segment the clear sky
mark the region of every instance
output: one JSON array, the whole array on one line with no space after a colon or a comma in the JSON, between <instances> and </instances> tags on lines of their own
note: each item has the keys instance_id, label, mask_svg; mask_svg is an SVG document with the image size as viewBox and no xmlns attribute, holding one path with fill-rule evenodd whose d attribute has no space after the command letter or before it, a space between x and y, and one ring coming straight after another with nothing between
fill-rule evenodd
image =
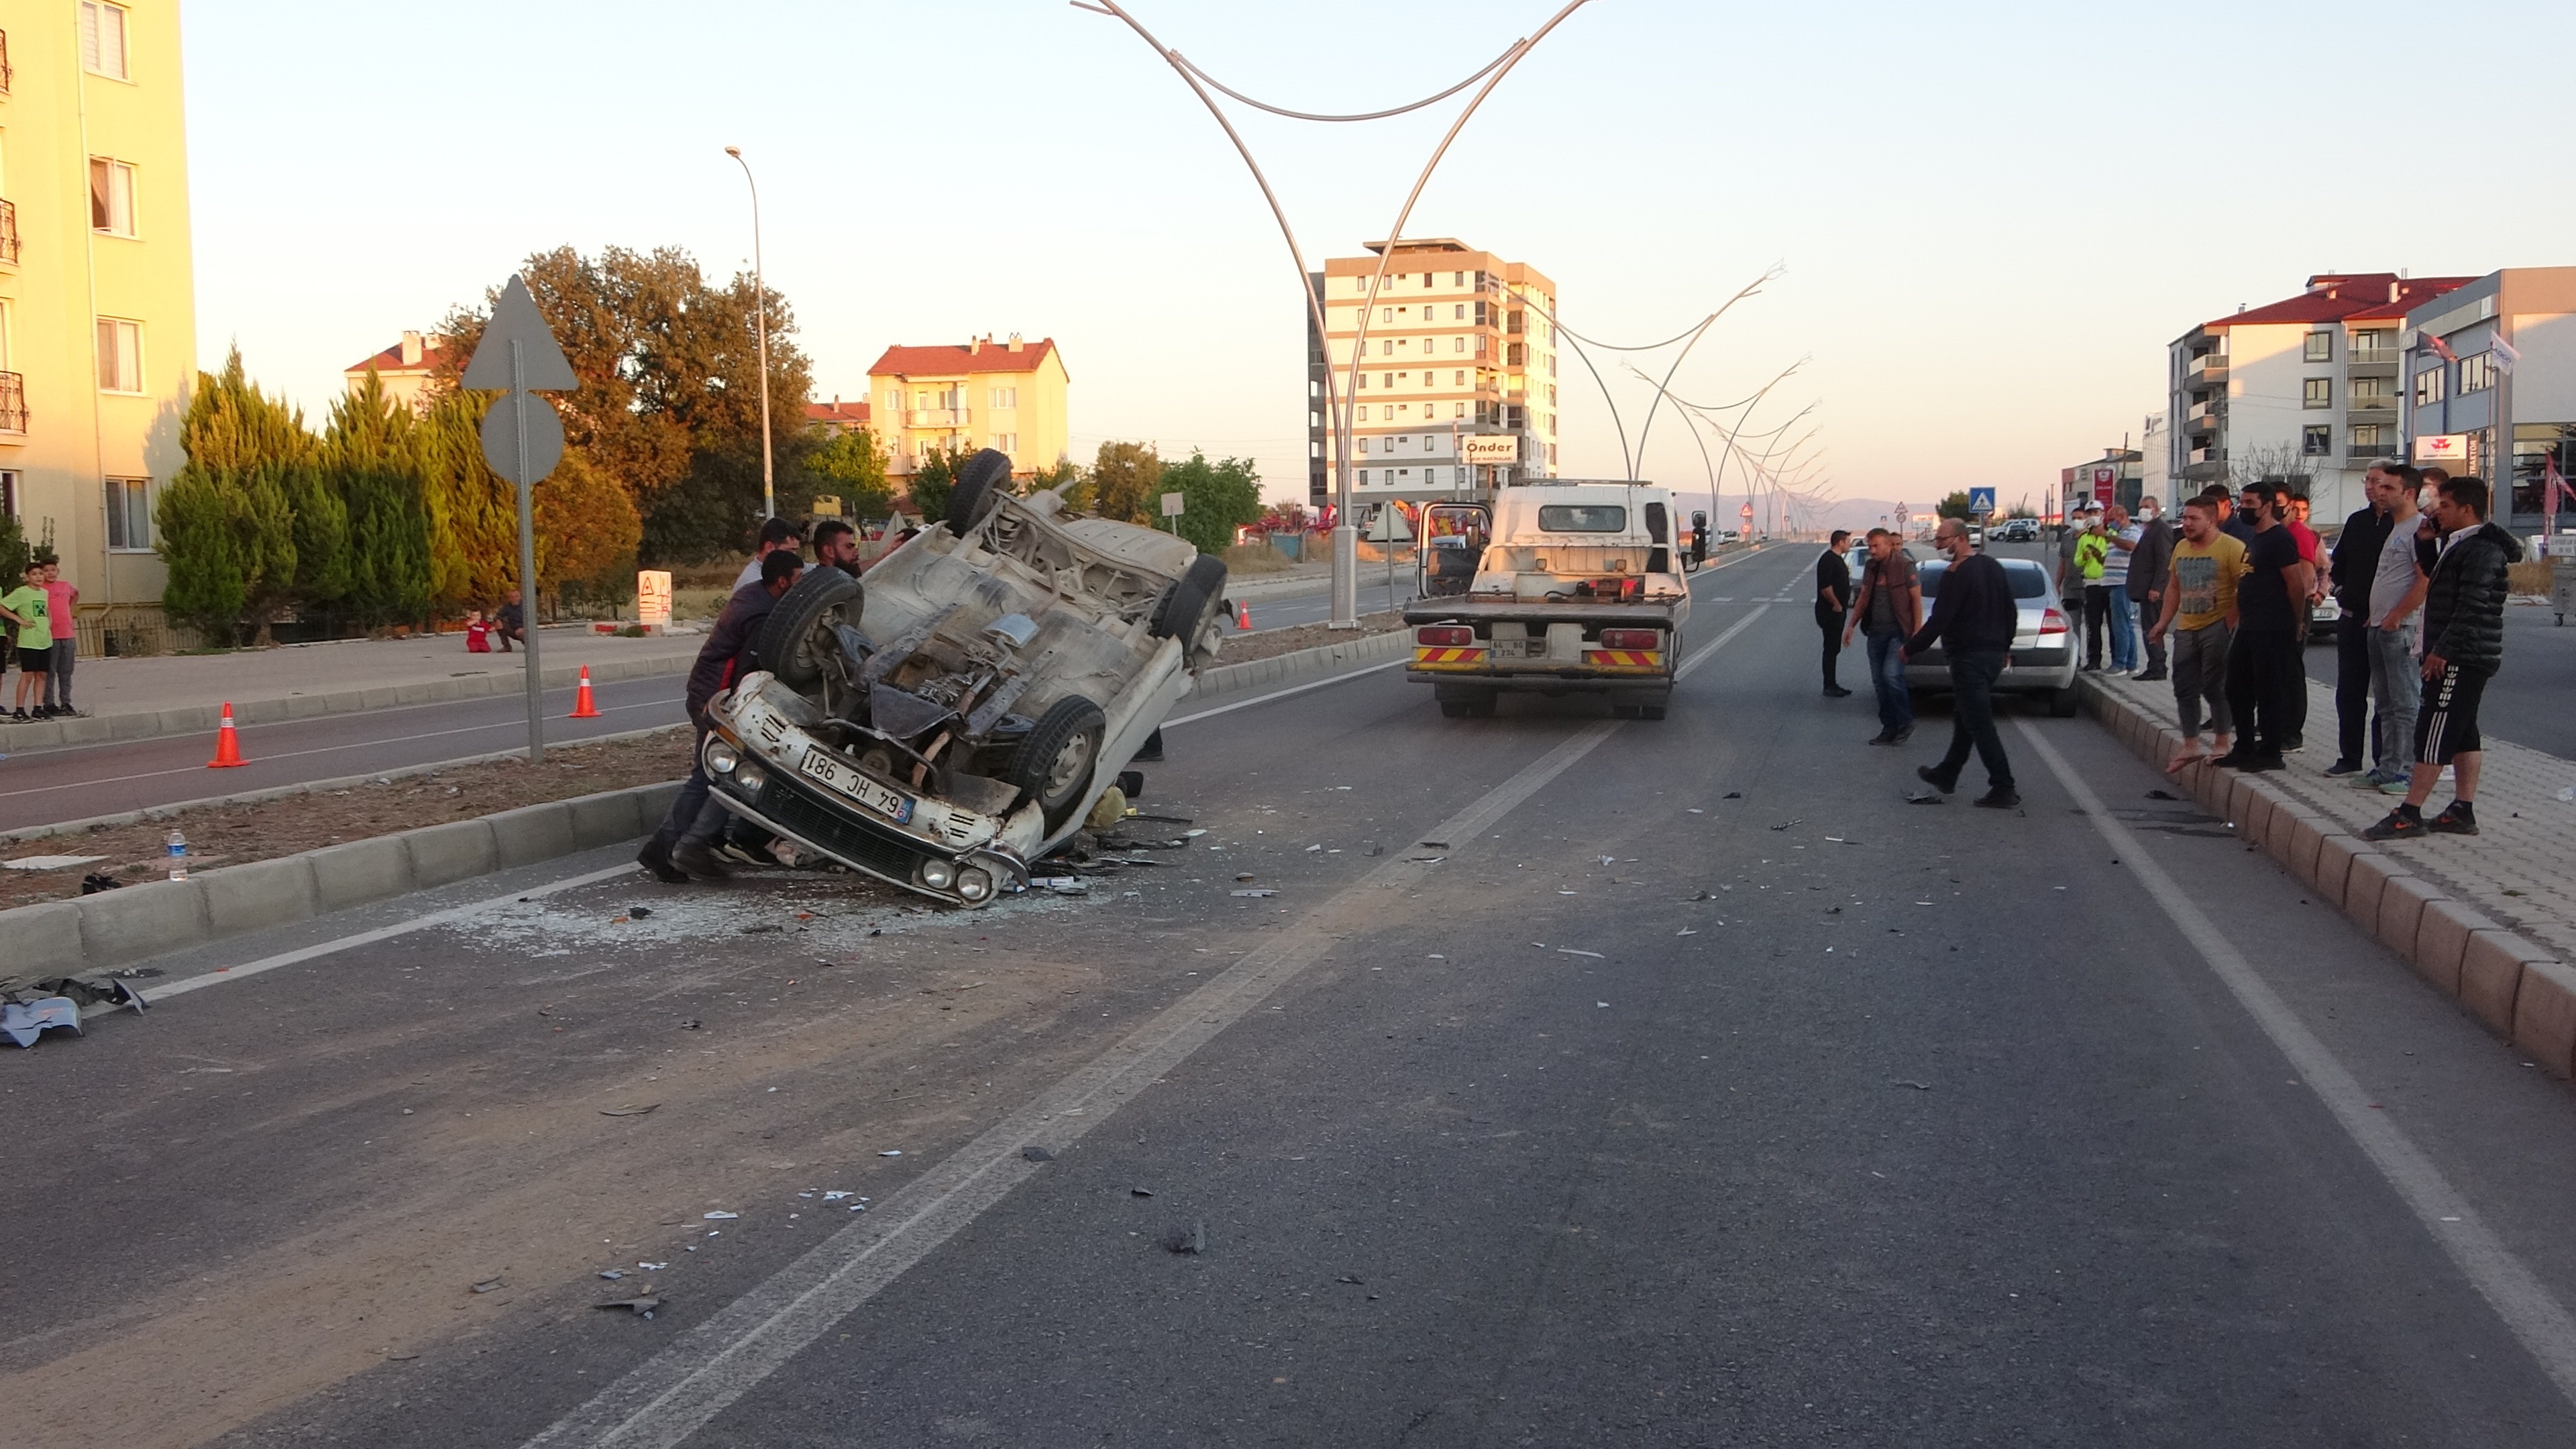
<instances>
[{"instance_id":1,"label":"clear sky","mask_svg":"<svg viewBox=\"0 0 2576 1449\"><path fill-rule=\"evenodd\" d=\"M1407 227L1520 257L1555 277L1568 324L1614 342L1676 333L1776 261L1786 274L1712 330L1673 384L1695 401L1737 398L1802 354L1814 358L1750 426L1815 403L1834 493L1915 500L1979 483L2033 495L2162 406L2165 343L2202 320L2294 292L2314 270L2408 270L2418 275L2576 262L2576 199L2558 59L2576 52L2576 4L1737 4L1591 0L1526 59L1467 127ZM750 261L748 204L726 143L742 145L762 181L768 280L793 303L821 395L862 396L879 349L1016 331L1059 340L1071 371L1076 455L1112 436L1256 457L1273 497L1303 494L1303 304L1279 234L1222 135L1168 67L1118 22L1051 0L771 0L757 7L634 0L446 0L429 5L203 0L185 11L201 346L209 365L237 340L254 374L318 412L348 365L500 280L535 249L679 244L719 276ZM1301 109L1371 110L1438 91L1544 21L1561 0L1134 0L1158 35L1237 89ZM1381 236L1457 102L1390 122L1316 127L1236 111L1314 260ZM1563 473L1615 476L1622 465L1611 417L1570 353L1562 366ZM1698 451L1669 419L1656 422L1645 474L1682 487L1703 478ZM1633 432L1648 390L1626 377L1612 383Z\"/></svg>"}]
</instances>

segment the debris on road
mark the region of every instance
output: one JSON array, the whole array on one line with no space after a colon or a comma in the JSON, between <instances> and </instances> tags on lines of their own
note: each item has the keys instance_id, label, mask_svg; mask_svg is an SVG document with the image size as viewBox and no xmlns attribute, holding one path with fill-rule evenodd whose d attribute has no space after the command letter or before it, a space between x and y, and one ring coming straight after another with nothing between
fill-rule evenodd
<instances>
[{"instance_id":1,"label":"debris on road","mask_svg":"<svg viewBox=\"0 0 2576 1449\"><path fill-rule=\"evenodd\" d=\"M1275 897L1279 892L1274 889L1238 889L1230 892L1231 896L1241 898L1266 898Z\"/></svg>"},{"instance_id":2,"label":"debris on road","mask_svg":"<svg viewBox=\"0 0 2576 1449\"><path fill-rule=\"evenodd\" d=\"M498 1290L504 1286L504 1281L498 1277L477 1282L471 1285L471 1291L476 1294L487 1294Z\"/></svg>"},{"instance_id":3,"label":"debris on road","mask_svg":"<svg viewBox=\"0 0 2576 1449\"><path fill-rule=\"evenodd\" d=\"M1742 798L1741 792L1731 791L1723 795L1720 799L1727 800L1733 800Z\"/></svg>"},{"instance_id":4,"label":"debris on road","mask_svg":"<svg viewBox=\"0 0 2576 1449\"><path fill-rule=\"evenodd\" d=\"M32 1048L43 1032L52 1029L68 1029L75 1035L82 1035L78 1005L66 996L51 996L24 1003L12 1001L0 1005L0 1031L22 1048Z\"/></svg>"},{"instance_id":5,"label":"debris on road","mask_svg":"<svg viewBox=\"0 0 2576 1449\"><path fill-rule=\"evenodd\" d=\"M1191 1255L1205 1252L1206 1231L1203 1219L1185 1225L1176 1224L1166 1230L1160 1240L1161 1246L1173 1254Z\"/></svg>"},{"instance_id":6,"label":"debris on road","mask_svg":"<svg viewBox=\"0 0 2576 1449\"><path fill-rule=\"evenodd\" d=\"M719 1210L702 1213L702 1220L713 1221L738 1219L741 1215L737 1212Z\"/></svg>"},{"instance_id":7,"label":"debris on road","mask_svg":"<svg viewBox=\"0 0 2576 1449\"><path fill-rule=\"evenodd\" d=\"M1906 803L1914 805L1939 805L1943 803L1943 798L1939 792L1927 790L1925 791L1908 793L1905 797Z\"/></svg>"},{"instance_id":8,"label":"debris on road","mask_svg":"<svg viewBox=\"0 0 2576 1449\"><path fill-rule=\"evenodd\" d=\"M620 1269L602 1270L598 1275L601 1279L613 1281L622 1279L626 1274L625 1270Z\"/></svg>"},{"instance_id":9,"label":"debris on road","mask_svg":"<svg viewBox=\"0 0 2576 1449\"><path fill-rule=\"evenodd\" d=\"M1446 855L1421 855L1408 857L1409 863L1420 863L1424 864L1439 863L1446 859Z\"/></svg>"},{"instance_id":10,"label":"debris on road","mask_svg":"<svg viewBox=\"0 0 2576 1449\"><path fill-rule=\"evenodd\" d=\"M1601 952L1573 948L1556 948L1558 953L1595 959L1607 959Z\"/></svg>"},{"instance_id":11,"label":"debris on road","mask_svg":"<svg viewBox=\"0 0 2576 1449\"><path fill-rule=\"evenodd\" d=\"M880 1151L877 1155L883 1158L894 1158L901 1157L904 1153L899 1149Z\"/></svg>"},{"instance_id":12,"label":"debris on road","mask_svg":"<svg viewBox=\"0 0 2576 1449\"><path fill-rule=\"evenodd\" d=\"M639 1297L632 1299L595 1304L593 1308L607 1310L624 1309L643 1319L651 1319L655 1310L662 1305L663 1300L658 1297Z\"/></svg>"},{"instance_id":13,"label":"debris on road","mask_svg":"<svg viewBox=\"0 0 2576 1449\"><path fill-rule=\"evenodd\" d=\"M1141 1198L1152 1198L1156 1194L1150 1189L1139 1187L1131 1187L1130 1192L1132 1197Z\"/></svg>"},{"instance_id":14,"label":"debris on road","mask_svg":"<svg viewBox=\"0 0 2576 1449\"><path fill-rule=\"evenodd\" d=\"M653 913L651 908L639 905L630 907L627 913L631 919L640 920L650 918Z\"/></svg>"},{"instance_id":15,"label":"debris on road","mask_svg":"<svg viewBox=\"0 0 2576 1449\"><path fill-rule=\"evenodd\" d=\"M615 1117L638 1116L646 1115L657 1109L660 1104L656 1103L632 1104L609 1109L601 1109L599 1114Z\"/></svg>"},{"instance_id":16,"label":"debris on road","mask_svg":"<svg viewBox=\"0 0 2576 1449\"><path fill-rule=\"evenodd\" d=\"M1042 1146L1028 1145L1022 1149L1022 1155L1025 1160L1042 1163L1054 1160L1054 1154Z\"/></svg>"},{"instance_id":17,"label":"debris on road","mask_svg":"<svg viewBox=\"0 0 2576 1449\"><path fill-rule=\"evenodd\" d=\"M1789 821L1773 825L1769 828L1774 832L1784 831L1803 822L1803 818L1794 818Z\"/></svg>"},{"instance_id":18,"label":"debris on road","mask_svg":"<svg viewBox=\"0 0 2576 1449\"><path fill-rule=\"evenodd\" d=\"M1451 848L1450 842L1443 840L1423 840L1418 842L1421 847L1436 850L1446 850Z\"/></svg>"},{"instance_id":19,"label":"debris on road","mask_svg":"<svg viewBox=\"0 0 2576 1449\"><path fill-rule=\"evenodd\" d=\"M1930 1083L1903 1079L1895 1079L1893 1084L1921 1091L1929 1091L1933 1089Z\"/></svg>"}]
</instances>

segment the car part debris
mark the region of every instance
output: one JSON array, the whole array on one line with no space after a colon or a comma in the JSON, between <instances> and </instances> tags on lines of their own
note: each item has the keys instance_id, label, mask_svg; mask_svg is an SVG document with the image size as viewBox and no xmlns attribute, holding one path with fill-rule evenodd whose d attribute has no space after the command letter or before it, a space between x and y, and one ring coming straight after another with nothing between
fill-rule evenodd
<instances>
[{"instance_id":1,"label":"car part debris","mask_svg":"<svg viewBox=\"0 0 2576 1449\"><path fill-rule=\"evenodd\" d=\"M633 1299L594 1304L594 1308L606 1310L624 1309L643 1319L651 1319L664 1300L658 1297L639 1297Z\"/></svg>"},{"instance_id":2,"label":"car part debris","mask_svg":"<svg viewBox=\"0 0 2576 1449\"><path fill-rule=\"evenodd\" d=\"M1028 1145L1022 1149L1022 1158L1032 1162L1046 1162L1054 1160L1054 1154L1042 1146Z\"/></svg>"},{"instance_id":3,"label":"car part debris","mask_svg":"<svg viewBox=\"0 0 2576 1449\"><path fill-rule=\"evenodd\" d=\"M1137 1198L1152 1198L1155 1194L1153 1190L1141 1187L1131 1187L1130 1192L1131 1196Z\"/></svg>"},{"instance_id":4,"label":"car part debris","mask_svg":"<svg viewBox=\"0 0 2576 1449\"><path fill-rule=\"evenodd\" d=\"M0 1031L22 1048L32 1048L45 1030L67 1029L77 1036L82 1035L79 1006L67 996L52 996L25 1003L17 1002L0 1003Z\"/></svg>"},{"instance_id":5,"label":"car part debris","mask_svg":"<svg viewBox=\"0 0 2576 1449\"><path fill-rule=\"evenodd\" d=\"M499 1278L492 1278L474 1283L471 1287L471 1291L476 1294L487 1294L501 1289L504 1285L504 1281Z\"/></svg>"},{"instance_id":6,"label":"car part debris","mask_svg":"<svg viewBox=\"0 0 2576 1449\"><path fill-rule=\"evenodd\" d=\"M622 1279L626 1274L625 1270L620 1269L602 1270L597 1276L605 1280L613 1281Z\"/></svg>"},{"instance_id":7,"label":"car part debris","mask_svg":"<svg viewBox=\"0 0 2576 1449\"><path fill-rule=\"evenodd\" d=\"M1204 1220L1183 1224L1176 1224L1166 1229L1159 1242L1169 1252L1180 1255L1193 1255L1203 1253L1206 1247L1206 1231Z\"/></svg>"},{"instance_id":8,"label":"car part debris","mask_svg":"<svg viewBox=\"0 0 2576 1449\"><path fill-rule=\"evenodd\" d=\"M124 883L109 874L102 872L92 872L84 875L80 885L80 894L85 896L122 888Z\"/></svg>"},{"instance_id":9,"label":"car part debris","mask_svg":"<svg viewBox=\"0 0 2576 1449\"><path fill-rule=\"evenodd\" d=\"M1922 792L1909 793L1904 797L1907 804L1914 805L1939 805L1943 803L1943 798L1937 791L1924 791Z\"/></svg>"},{"instance_id":10,"label":"car part debris","mask_svg":"<svg viewBox=\"0 0 2576 1449\"><path fill-rule=\"evenodd\" d=\"M628 1105L610 1109L601 1109L599 1114L615 1117L642 1116L655 1111L660 1104L655 1102L651 1103Z\"/></svg>"},{"instance_id":11,"label":"car part debris","mask_svg":"<svg viewBox=\"0 0 2576 1449\"><path fill-rule=\"evenodd\" d=\"M738 1212L718 1210L702 1213L702 1221L736 1220L741 1216Z\"/></svg>"},{"instance_id":12,"label":"car part debris","mask_svg":"<svg viewBox=\"0 0 2576 1449\"><path fill-rule=\"evenodd\" d=\"M1275 897L1279 892L1275 889L1237 889L1230 892L1231 896L1239 898L1268 898Z\"/></svg>"},{"instance_id":13,"label":"car part debris","mask_svg":"<svg viewBox=\"0 0 2576 1449\"><path fill-rule=\"evenodd\" d=\"M877 1155L883 1158L896 1158L904 1155L902 1150L898 1149L880 1151Z\"/></svg>"}]
</instances>

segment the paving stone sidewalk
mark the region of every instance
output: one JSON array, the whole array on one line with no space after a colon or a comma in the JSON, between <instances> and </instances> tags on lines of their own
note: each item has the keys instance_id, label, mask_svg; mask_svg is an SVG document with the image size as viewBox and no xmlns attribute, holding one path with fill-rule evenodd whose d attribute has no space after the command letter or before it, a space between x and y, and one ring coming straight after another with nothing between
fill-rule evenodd
<instances>
[{"instance_id":1,"label":"paving stone sidewalk","mask_svg":"<svg viewBox=\"0 0 2576 1449\"><path fill-rule=\"evenodd\" d=\"M2576 803L2561 800L2560 792L2576 786L2576 763L2489 736L2485 737L2476 837L2440 836L2375 844L2453 898L2473 903L2496 921L2569 959L2576 959ZM2335 713L2331 688L2310 680L2309 749L2289 757L2288 767L2259 776L2269 785L2332 820L2355 837L2389 811L2397 799L2321 774L2331 761ZM2125 677L2093 676L2101 686L2168 728L2177 722L2170 683L2140 683ZM2446 781L2426 804L2428 816L2450 799Z\"/></svg>"}]
</instances>

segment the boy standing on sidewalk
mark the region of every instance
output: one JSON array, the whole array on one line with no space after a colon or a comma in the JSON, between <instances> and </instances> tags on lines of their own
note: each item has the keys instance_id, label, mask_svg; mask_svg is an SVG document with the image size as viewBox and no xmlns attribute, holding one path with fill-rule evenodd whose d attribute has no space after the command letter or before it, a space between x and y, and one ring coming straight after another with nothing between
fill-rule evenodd
<instances>
[{"instance_id":1,"label":"boy standing on sidewalk","mask_svg":"<svg viewBox=\"0 0 2576 1449\"><path fill-rule=\"evenodd\" d=\"M2422 700L2415 730L2416 749L2406 800L2363 834L2366 840L2412 839L2429 833L2478 834L2473 805L2483 757L2477 713L2485 684L2500 666L2510 565L2523 555L2518 540L2486 518L2489 495L2485 481L2466 475L2441 482L2432 514L2441 534L2441 552L2426 593ZM2455 771L2455 799L2430 822L2419 814L2446 763Z\"/></svg>"},{"instance_id":2,"label":"boy standing on sidewalk","mask_svg":"<svg viewBox=\"0 0 2576 1449\"><path fill-rule=\"evenodd\" d=\"M50 715L57 717L81 717L71 700L71 686L77 635L78 588L62 579L59 561L47 564L44 583L47 594L47 611L51 634L47 699Z\"/></svg>"},{"instance_id":3,"label":"boy standing on sidewalk","mask_svg":"<svg viewBox=\"0 0 2576 1449\"><path fill-rule=\"evenodd\" d=\"M15 696L16 706L13 718L17 723L47 716L43 682L50 671L51 635L47 616L48 596L43 586L44 565L32 563L26 568L24 584L0 599L0 609L17 627L17 657L21 671ZM35 694L36 713L31 717L28 707L30 693Z\"/></svg>"}]
</instances>

